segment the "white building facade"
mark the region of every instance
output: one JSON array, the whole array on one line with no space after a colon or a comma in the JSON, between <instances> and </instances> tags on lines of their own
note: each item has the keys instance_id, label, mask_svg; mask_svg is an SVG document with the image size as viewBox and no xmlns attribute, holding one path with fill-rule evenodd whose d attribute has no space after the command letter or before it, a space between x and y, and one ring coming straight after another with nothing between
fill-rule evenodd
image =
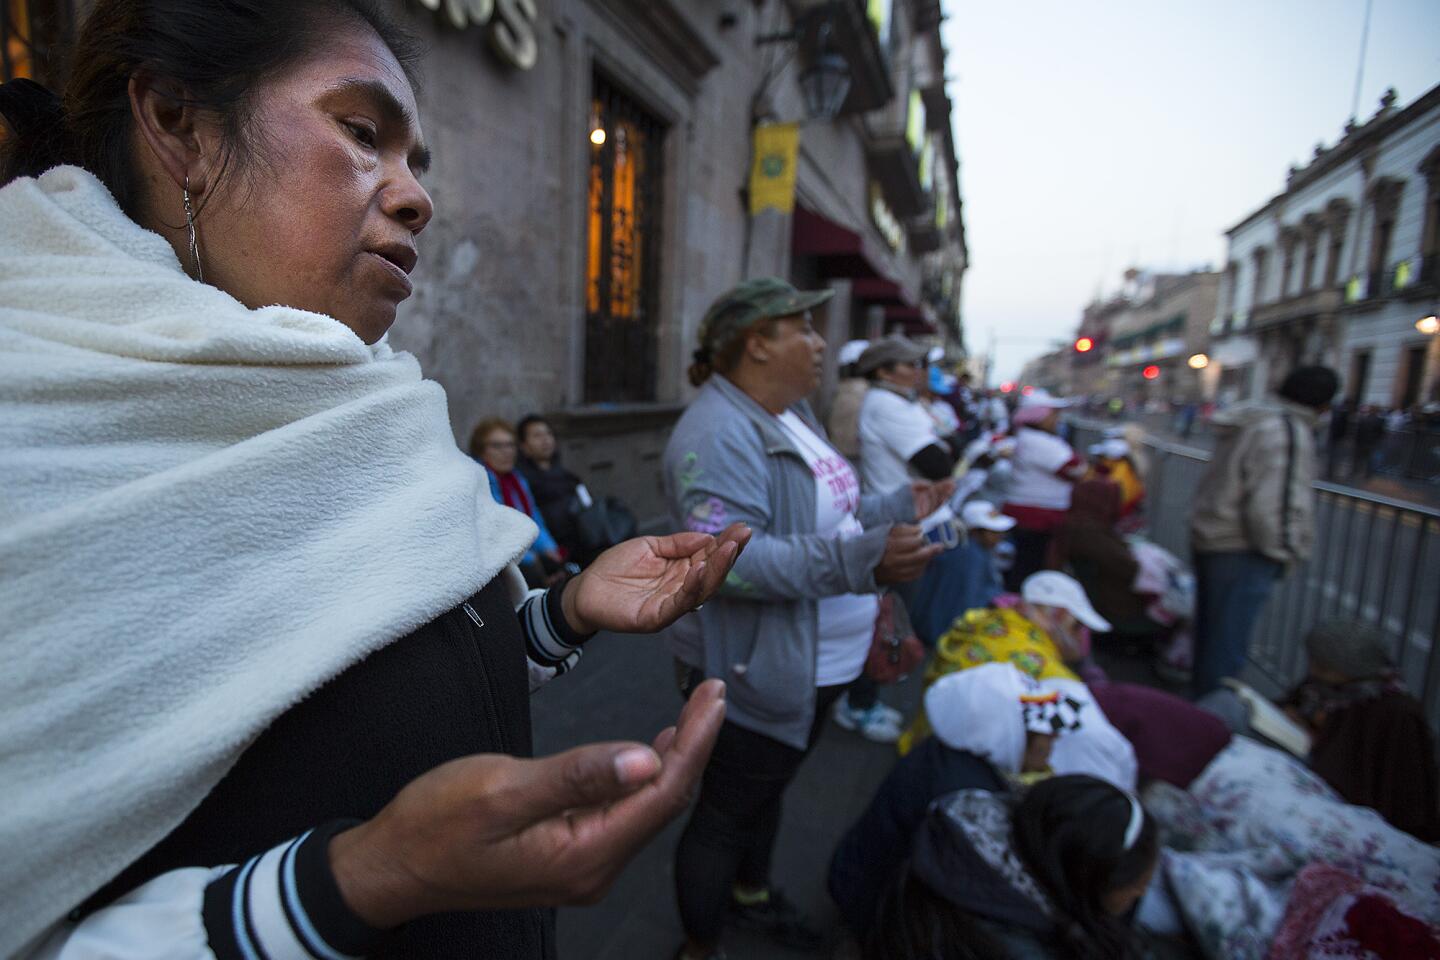
<instances>
[{"instance_id":1,"label":"white building facade","mask_svg":"<svg viewBox=\"0 0 1440 960\"><path fill-rule=\"evenodd\" d=\"M1436 313L1440 272L1440 86L1401 110L1395 106L1393 91L1382 100L1380 110L1364 125L1349 124L1344 138L1330 149L1318 146L1310 165L1290 171L1286 190L1228 231L1229 249L1212 335L1212 372L1221 401L1261 397L1297 365L1317 363L1333 366L1342 377L1342 396L1353 403L1403 408L1440 400L1440 339L1416 322Z\"/></svg>"}]
</instances>

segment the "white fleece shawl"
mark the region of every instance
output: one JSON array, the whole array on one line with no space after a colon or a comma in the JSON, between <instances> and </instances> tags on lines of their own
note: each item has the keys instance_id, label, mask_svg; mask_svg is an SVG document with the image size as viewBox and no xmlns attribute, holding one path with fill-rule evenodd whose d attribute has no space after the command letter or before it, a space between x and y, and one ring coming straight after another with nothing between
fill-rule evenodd
<instances>
[{"instance_id":1,"label":"white fleece shawl","mask_svg":"<svg viewBox=\"0 0 1440 960\"><path fill-rule=\"evenodd\" d=\"M537 532L528 518L493 502L485 473L453 443L443 389L422 378L414 357L365 343L334 319L279 306L252 311L218 289L189 280L166 241L127 219L102 184L81 169L65 167L0 188L0 851L0 955L9 957L177 827L275 717L346 668L460 603L524 552Z\"/></svg>"}]
</instances>

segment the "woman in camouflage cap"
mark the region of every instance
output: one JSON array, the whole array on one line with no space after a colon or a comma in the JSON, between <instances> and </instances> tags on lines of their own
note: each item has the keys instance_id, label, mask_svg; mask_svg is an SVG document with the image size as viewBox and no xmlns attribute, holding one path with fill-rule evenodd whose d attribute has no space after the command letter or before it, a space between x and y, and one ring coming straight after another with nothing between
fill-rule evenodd
<instances>
[{"instance_id":1,"label":"woman in camouflage cap","mask_svg":"<svg viewBox=\"0 0 1440 960\"><path fill-rule=\"evenodd\" d=\"M855 470L831 445L805 399L818 386L825 344L812 325L811 310L829 300L831 291L804 292L775 277L748 280L719 297L701 324L691 379L701 390L674 430L665 455L667 493L675 525L693 531L721 529L738 520L753 529L753 539L721 591L705 608L678 624L670 637L687 691L706 678L723 677L728 685L728 715L702 782L701 796L676 852L676 885L687 940L680 957L716 957L725 915L794 946L814 947L820 939L789 901L770 885L769 864L779 822L782 794L817 738L827 707L861 673L872 638L878 585L915 579L935 552L912 523L942 503L950 486L921 483L881 496L861 496Z\"/></svg>"}]
</instances>

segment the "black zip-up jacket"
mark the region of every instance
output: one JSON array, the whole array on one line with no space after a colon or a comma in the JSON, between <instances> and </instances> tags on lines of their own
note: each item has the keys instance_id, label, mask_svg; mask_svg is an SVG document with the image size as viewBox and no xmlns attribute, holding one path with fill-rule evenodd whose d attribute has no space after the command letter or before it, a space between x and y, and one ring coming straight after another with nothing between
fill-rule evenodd
<instances>
[{"instance_id":1,"label":"black zip-up jacket","mask_svg":"<svg viewBox=\"0 0 1440 960\"><path fill-rule=\"evenodd\" d=\"M438 765L468 754L492 752L528 757L532 752L526 643L502 577L498 577L468 601L347 670L281 716L243 754L237 764L178 828L91 899L82 912L100 907L162 873L195 865L237 863L314 828L325 839L351 822L372 817L408 782ZM324 933L334 947L386 958L552 958L555 954L553 911L539 909L430 915L377 938L344 909L329 873L322 843L311 854L310 896L301 891L307 907L329 907ZM242 956L229 933L231 894L238 870L209 885L204 918L218 960Z\"/></svg>"}]
</instances>

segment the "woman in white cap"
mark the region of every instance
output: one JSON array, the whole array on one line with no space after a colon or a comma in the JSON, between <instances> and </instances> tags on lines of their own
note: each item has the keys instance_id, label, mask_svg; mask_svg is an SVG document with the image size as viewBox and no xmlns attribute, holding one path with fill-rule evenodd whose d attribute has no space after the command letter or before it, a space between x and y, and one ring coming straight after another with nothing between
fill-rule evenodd
<instances>
[{"instance_id":1,"label":"woman in white cap","mask_svg":"<svg viewBox=\"0 0 1440 960\"><path fill-rule=\"evenodd\" d=\"M1063 522L1070 505L1071 491L1074 484L1084 477L1087 467L1083 458L1057 434L1060 411L1071 405L1069 401L1055 397L1042 389L1037 389L1023 397L1014 416L1016 447L1013 459L1013 480L1003 511L1018 521L1013 537L1016 547L1016 560L1007 578L1007 584L1014 588L1030 575L1046 566L1046 554L1052 534Z\"/></svg>"},{"instance_id":2,"label":"woman in white cap","mask_svg":"<svg viewBox=\"0 0 1440 960\"><path fill-rule=\"evenodd\" d=\"M1033 679L1061 678L1078 682L1080 678L1071 665L1079 661L1086 651L1078 627L1083 626L1093 631L1108 632L1112 626L1095 610L1078 581L1058 571L1042 571L1027 578L1017 599L1010 595L1001 596L995 606L969 611L941 636L936 647L936 654L925 672L927 685L948 674L993 662L1008 662ZM923 709L898 742L900 753L905 754L931 730Z\"/></svg>"}]
</instances>

